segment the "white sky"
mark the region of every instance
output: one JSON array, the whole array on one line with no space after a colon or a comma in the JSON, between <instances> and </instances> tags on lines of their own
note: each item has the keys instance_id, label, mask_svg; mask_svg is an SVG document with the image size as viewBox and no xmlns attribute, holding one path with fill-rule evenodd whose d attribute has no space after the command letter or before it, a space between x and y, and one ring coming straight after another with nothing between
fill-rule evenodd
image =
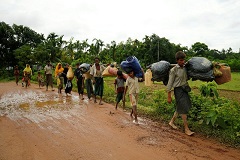
<instances>
[{"instance_id":1,"label":"white sky","mask_svg":"<svg viewBox=\"0 0 240 160\"><path fill-rule=\"evenodd\" d=\"M10 25L15 24L29 27L38 33L43 33L46 37L49 33L54 32L58 35L64 35L64 39L68 40L72 37L76 40L83 40L88 39L89 44L94 38L101 39L106 44L114 40L118 43L122 41L126 42L127 38L137 39L141 41L146 35L150 36L154 33L161 37L167 38L170 42L189 47L196 42L206 43L210 49L215 49L222 50L231 47L233 51L238 52L240 47L240 0L0 0L0 20Z\"/></svg>"}]
</instances>

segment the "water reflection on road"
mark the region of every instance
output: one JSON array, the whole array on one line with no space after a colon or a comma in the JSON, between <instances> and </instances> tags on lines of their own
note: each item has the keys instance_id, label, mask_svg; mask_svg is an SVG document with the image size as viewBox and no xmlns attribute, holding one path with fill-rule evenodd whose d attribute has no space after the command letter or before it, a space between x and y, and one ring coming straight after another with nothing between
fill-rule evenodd
<instances>
[{"instance_id":1,"label":"water reflection on road","mask_svg":"<svg viewBox=\"0 0 240 160\"><path fill-rule=\"evenodd\" d=\"M56 93L46 93L39 91L31 91L26 91L9 92L1 96L0 103L0 116L6 116L13 120L26 119L33 122L37 123L51 119L52 121L54 118L58 119L65 118L73 116L79 116L86 113L83 108L87 106L88 102L87 100L81 101L77 95L66 96L64 95L59 95Z\"/></svg>"}]
</instances>

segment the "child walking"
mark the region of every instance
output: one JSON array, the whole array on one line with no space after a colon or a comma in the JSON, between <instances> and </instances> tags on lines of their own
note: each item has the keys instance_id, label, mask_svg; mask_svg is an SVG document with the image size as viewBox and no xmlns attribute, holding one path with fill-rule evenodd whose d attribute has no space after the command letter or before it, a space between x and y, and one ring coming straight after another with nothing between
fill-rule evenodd
<instances>
[{"instance_id":1,"label":"child walking","mask_svg":"<svg viewBox=\"0 0 240 160\"><path fill-rule=\"evenodd\" d=\"M169 124L173 129L177 129L177 126L174 125L174 122L178 115L179 113L181 116L184 124L185 132L186 134L190 136L194 134L195 133L191 131L188 126L187 119L187 114L189 110L191 107L191 101L188 92L190 92L191 89L188 84L187 79L188 81L187 72L185 66L185 58L186 56L184 52L180 51L178 52L177 52L175 56L177 63L177 65L170 70L169 79L167 86L168 98L167 100L169 104L170 103L172 102L171 91L172 88L174 88L174 94L176 102L176 111L175 111L173 116L169 123Z\"/></svg>"},{"instance_id":2,"label":"child walking","mask_svg":"<svg viewBox=\"0 0 240 160\"><path fill-rule=\"evenodd\" d=\"M40 71L39 73L38 71L37 81L38 79L39 88L43 87L43 81L44 81L42 76Z\"/></svg>"},{"instance_id":3,"label":"child walking","mask_svg":"<svg viewBox=\"0 0 240 160\"><path fill-rule=\"evenodd\" d=\"M125 79L123 77L122 71L117 71L117 78L116 78L114 83L115 87L115 91L117 95L116 98L116 105L115 109L119 108L118 107L119 102L122 100L123 104L123 110L125 110L125 101L123 99L124 92L125 86L124 88Z\"/></svg>"},{"instance_id":4,"label":"child walking","mask_svg":"<svg viewBox=\"0 0 240 160\"><path fill-rule=\"evenodd\" d=\"M134 114L134 118L133 123L138 124L137 113L138 96L139 91L139 87L138 78L136 77L135 76L133 71L131 71L128 73L128 77L126 81L126 88L125 86L123 101L125 101L125 97L128 89L129 87L129 93L130 101L132 108L132 110L130 116L133 118L132 114L133 116Z\"/></svg>"}]
</instances>

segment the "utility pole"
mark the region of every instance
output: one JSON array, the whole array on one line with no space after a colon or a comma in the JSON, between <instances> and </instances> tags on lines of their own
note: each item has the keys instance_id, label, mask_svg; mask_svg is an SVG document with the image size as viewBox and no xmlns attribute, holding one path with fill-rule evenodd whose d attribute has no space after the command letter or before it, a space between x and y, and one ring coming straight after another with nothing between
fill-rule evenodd
<instances>
[{"instance_id":1,"label":"utility pole","mask_svg":"<svg viewBox=\"0 0 240 160\"><path fill-rule=\"evenodd\" d=\"M158 41L158 62L159 60L159 39Z\"/></svg>"}]
</instances>

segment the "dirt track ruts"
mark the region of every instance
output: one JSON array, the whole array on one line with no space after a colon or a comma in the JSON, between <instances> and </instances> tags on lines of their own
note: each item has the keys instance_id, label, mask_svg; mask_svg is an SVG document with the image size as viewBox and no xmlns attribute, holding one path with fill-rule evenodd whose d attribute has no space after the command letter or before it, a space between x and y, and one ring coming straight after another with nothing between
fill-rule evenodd
<instances>
[{"instance_id":1,"label":"dirt track ruts","mask_svg":"<svg viewBox=\"0 0 240 160\"><path fill-rule=\"evenodd\" d=\"M114 106L110 104L99 105L87 100L81 101L75 92L72 96L65 97L65 95L59 96L56 91L45 91L45 89L40 89L34 84L28 89L17 86L12 82L0 83L0 160L75 160L79 159L94 160L104 159L125 160L131 160L136 159L143 160L147 159L152 160L168 160L187 159L192 160L196 159L225 160L233 160L240 159L240 150L228 147L213 140L204 138L197 133L191 137L187 136L180 130L174 130L165 124L155 123L145 119L140 119L140 125L134 125L131 120L128 112L124 112L120 109L115 111Z\"/></svg>"}]
</instances>

